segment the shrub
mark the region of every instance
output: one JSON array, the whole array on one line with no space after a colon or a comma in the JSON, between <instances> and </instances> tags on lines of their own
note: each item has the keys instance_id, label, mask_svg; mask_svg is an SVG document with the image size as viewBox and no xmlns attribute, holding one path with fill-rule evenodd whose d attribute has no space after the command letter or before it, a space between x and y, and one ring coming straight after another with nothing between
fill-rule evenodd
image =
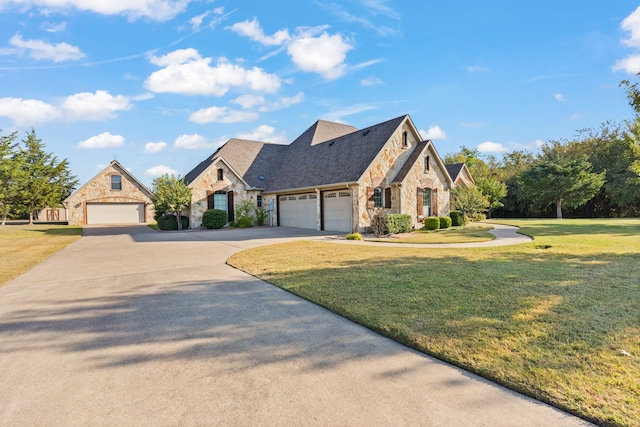
<instances>
[{"instance_id":1,"label":"shrub","mask_svg":"<svg viewBox=\"0 0 640 427\"><path fill-rule=\"evenodd\" d=\"M350 233L352 234L348 234L346 237L347 240L363 240L363 238L361 234L359 233Z\"/></svg>"},{"instance_id":2,"label":"shrub","mask_svg":"<svg viewBox=\"0 0 640 427\"><path fill-rule=\"evenodd\" d=\"M439 217L440 224L440 228L443 229L445 229L450 227L452 223L452 219L450 217L442 216L443 217Z\"/></svg>"},{"instance_id":3,"label":"shrub","mask_svg":"<svg viewBox=\"0 0 640 427\"><path fill-rule=\"evenodd\" d=\"M467 218L462 212L458 211L451 211L450 213L450 217L452 221L452 226L464 226L467 222Z\"/></svg>"},{"instance_id":4,"label":"shrub","mask_svg":"<svg viewBox=\"0 0 640 427\"><path fill-rule=\"evenodd\" d=\"M438 217L432 216L433 217L428 217L424 219L424 228L427 230L436 230L440 228L440 220Z\"/></svg>"},{"instance_id":5,"label":"shrub","mask_svg":"<svg viewBox=\"0 0 640 427\"><path fill-rule=\"evenodd\" d=\"M485 213L477 212L473 214L472 220L475 221L485 221L486 219L486 215Z\"/></svg>"},{"instance_id":6,"label":"shrub","mask_svg":"<svg viewBox=\"0 0 640 427\"><path fill-rule=\"evenodd\" d=\"M382 209L377 209L372 212L370 211L371 222L370 222L373 232L376 237L379 237L385 234L387 229L387 216L386 212Z\"/></svg>"},{"instance_id":7,"label":"shrub","mask_svg":"<svg viewBox=\"0 0 640 427\"><path fill-rule=\"evenodd\" d=\"M219 209L210 209L205 211L203 215L202 222L203 226L208 229L218 229L223 227L227 222L227 212L223 210Z\"/></svg>"},{"instance_id":8,"label":"shrub","mask_svg":"<svg viewBox=\"0 0 640 427\"><path fill-rule=\"evenodd\" d=\"M178 226L176 216L170 213L166 213L158 218L157 225L159 230L178 230ZM189 224L188 216L181 216L182 225L182 229L187 229Z\"/></svg>"},{"instance_id":9,"label":"shrub","mask_svg":"<svg viewBox=\"0 0 640 427\"><path fill-rule=\"evenodd\" d=\"M248 228L253 226L253 219L249 216L242 216L236 221L235 225L239 228Z\"/></svg>"},{"instance_id":10,"label":"shrub","mask_svg":"<svg viewBox=\"0 0 640 427\"><path fill-rule=\"evenodd\" d=\"M412 228L412 219L410 215L406 214L391 214L387 216L387 232L393 234L410 232Z\"/></svg>"},{"instance_id":11,"label":"shrub","mask_svg":"<svg viewBox=\"0 0 640 427\"><path fill-rule=\"evenodd\" d=\"M256 221L258 226L263 226L268 216L269 211L263 208L257 208L256 211Z\"/></svg>"}]
</instances>

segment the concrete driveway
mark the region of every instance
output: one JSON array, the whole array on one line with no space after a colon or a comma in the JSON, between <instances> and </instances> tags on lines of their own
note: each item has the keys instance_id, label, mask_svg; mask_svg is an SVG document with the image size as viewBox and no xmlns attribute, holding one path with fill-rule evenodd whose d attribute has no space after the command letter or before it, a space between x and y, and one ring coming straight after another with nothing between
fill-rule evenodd
<instances>
[{"instance_id":1,"label":"concrete driveway","mask_svg":"<svg viewBox=\"0 0 640 427\"><path fill-rule=\"evenodd\" d=\"M306 230L280 228L172 233L158 233L146 227L108 228L85 228L85 236L51 258L0 288L0 426L243 426L277 425L360 426L364 425L467 426L576 426L588 423L411 350L224 264L229 255L245 248L297 238L322 238L318 233Z\"/></svg>"}]
</instances>

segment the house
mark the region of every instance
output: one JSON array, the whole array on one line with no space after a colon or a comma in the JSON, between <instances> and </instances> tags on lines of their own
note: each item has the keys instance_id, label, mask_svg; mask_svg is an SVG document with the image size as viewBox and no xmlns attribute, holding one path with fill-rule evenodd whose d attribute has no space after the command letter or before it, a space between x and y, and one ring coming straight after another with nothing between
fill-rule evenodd
<instances>
[{"instance_id":1,"label":"house","mask_svg":"<svg viewBox=\"0 0 640 427\"><path fill-rule=\"evenodd\" d=\"M454 164L446 165L447 170L454 182L454 186L460 186L467 187L475 185L475 182L469 170L469 169L465 163L458 163Z\"/></svg>"},{"instance_id":2,"label":"house","mask_svg":"<svg viewBox=\"0 0 640 427\"><path fill-rule=\"evenodd\" d=\"M63 203L68 212L68 221L70 225L101 224L119 224L146 223L153 219L154 211L152 201L152 193L129 172L114 159L110 164L93 178L71 194Z\"/></svg>"},{"instance_id":3,"label":"house","mask_svg":"<svg viewBox=\"0 0 640 427\"><path fill-rule=\"evenodd\" d=\"M241 200L251 200L254 206L269 210L268 224L340 232L361 232L369 229L371 216L375 209L384 209L389 213L410 214L416 227L420 227L424 217L434 215L449 215L449 191L455 184L431 141L423 139L408 114L388 121L360 130L348 125L319 120L288 145L283 145L237 139L231 139L187 174L184 179L192 190L192 201L190 211L190 224L194 227L201 225L203 212L212 208L226 210L230 221L234 221L234 208Z\"/></svg>"}]
</instances>

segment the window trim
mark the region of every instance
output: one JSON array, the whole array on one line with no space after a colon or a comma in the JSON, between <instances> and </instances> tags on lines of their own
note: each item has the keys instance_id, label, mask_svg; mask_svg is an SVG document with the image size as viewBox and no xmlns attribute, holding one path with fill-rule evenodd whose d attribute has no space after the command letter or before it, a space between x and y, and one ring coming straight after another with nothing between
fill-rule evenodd
<instances>
[{"instance_id":1,"label":"window trim","mask_svg":"<svg viewBox=\"0 0 640 427\"><path fill-rule=\"evenodd\" d=\"M218 168L217 171L217 180L220 181L224 180L224 172L222 168Z\"/></svg>"},{"instance_id":2,"label":"window trim","mask_svg":"<svg viewBox=\"0 0 640 427\"><path fill-rule=\"evenodd\" d=\"M256 195L256 204L257 208L262 208L263 204L262 196L263 195L260 194Z\"/></svg>"},{"instance_id":3,"label":"window trim","mask_svg":"<svg viewBox=\"0 0 640 427\"><path fill-rule=\"evenodd\" d=\"M110 174L110 179L111 191L121 191L122 189L122 175L118 174L112 174L111 176ZM117 178L118 183L114 182L114 178ZM117 185L118 188L115 188L114 185Z\"/></svg>"},{"instance_id":4,"label":"window trim","mask_svg":"<svg viewBox=\"0 0 640 427\"><path fill-rule=\"evenodd\" d=\"M407 131L403 131L402 136L402 146L403 148L407 148L408 146L408 133Z\"/></svg>"},{"instance_id":5,"label":"window trim","mask_svg":"<svg viewBox=\"0 0 640 427\"><path fill-rule=\"evenodd\" d=\"M383 208L384 206L384 192L382 188L380 187L375 187L373 191L373 196L374 208Z\"/></svg>"},{"instance_id":6,"label":"window trim","mask_svg":"<svg viewBox=\"0 0 640 427\"><path fill-rule=\"evenodd\" d=\"M430 156L428 155L426 156L425 157L425 165L424 169L426 173L427 172L430 170Z\"/></svg>"}]
</instances>

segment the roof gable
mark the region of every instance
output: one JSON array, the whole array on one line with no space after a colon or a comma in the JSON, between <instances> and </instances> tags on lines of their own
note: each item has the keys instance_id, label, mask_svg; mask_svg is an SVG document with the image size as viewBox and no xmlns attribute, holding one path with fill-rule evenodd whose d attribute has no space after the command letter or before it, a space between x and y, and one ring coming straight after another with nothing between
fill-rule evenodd
<instances>
[{"instance_id":1,"label":"roof gable","mask_svg":"<svg viewBox=\"0 0 640 427\"><path fill-rule=\"evenodd\" d=\"M356 130L344 135L314 144L312 136L316 134L318 125L330 131L323 133L323 138L318 137L318 141L337 130L343 131L348 129L343 125L333 127L326 122L318 121L290 145L277 171L275 180L266 187L267 191L278 191L351 182L356 182L362 175L399 126L407 116L403 116L360 130Z\"/></svg>"},{"instance_id":2,"label":"roof gable","mask_svg":"<svg viewBox=\"0 0 640 427\"><path fill-rule=\"evenodd\" d=\"M401 183L406 177L416 163L428 150L432 150L434 155L434 159L447 180L452 187L454 181L453 180L448 172L447 167L442 160L431 140L424 140L417 144L407 160L392 181L394 183Z\"/></svg>"},{"instance_id":3,"label":"roof gable","mask_svg":"<svg viewBox=\"0 0 640 427\"><path fill-rule=\"evenodd\" d=\"M86 187L93 182L100 176L104 174L108 169L114 169L123 176L141 191L146 196L150 199L154 198L153 197L153 193L143 184L136 178L115 159L110 162L110 164L76 190L63 201L65 202L69 200Z\"/></svg>"},{"instance_id":4,"label":"roof gable","mask_svg":"<svg viewBox=\"0 0 640 427\"><path fill-rule=\"evenodd\" d=\"M464 181L467 176L471 183L476 184L472 176L468 167L465 163L457 163L455 164L446 165L447 171L451 177L455 184L459 177Z\"/></svg>"}]
</instances>

